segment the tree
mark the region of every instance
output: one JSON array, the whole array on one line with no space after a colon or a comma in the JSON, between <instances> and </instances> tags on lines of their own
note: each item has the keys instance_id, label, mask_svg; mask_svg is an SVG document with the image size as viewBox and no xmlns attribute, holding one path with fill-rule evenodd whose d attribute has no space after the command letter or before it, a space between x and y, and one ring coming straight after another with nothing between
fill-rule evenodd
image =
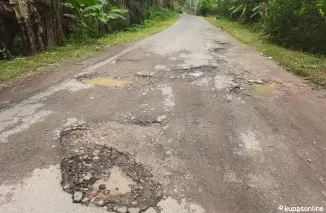
<instances>
[{"instance_id":1,"label":"tree","mask_svg":"<svg viewBox=\"0 0 326 213\"><path fill-rule=\"evenodd\" d=\"M9 4L9 1L0 1L0 49L1 53L0 57L3 58L8 58L8 53L12 50L13 44L13 40L14 36L19 29L15 16L15 13L12 5Z\"/></svg>"},{"instance_id":2,"label":"tree","mask_svg":"<svg viewBox=\"0 0 326 213\"><path fill-rule=\"evenodd\" d=\"M319 0L303 0L299 1L295 0L289 0L285 1L281 0L270 0L268 4L268 16L264 21L265 29L271 40L287 47L295 48L307 51L325 53L326 51L326 18L320 14L320 12L317 7Z\"/></svg>"},{"instance_id":3,"label":"tree","mask_svg":"<svg viewBox=\"0 0 326 213\"><path fill-rule=\"evenodd\" d=\"M31 0L10 0L9 2L13 7L18 22L20 26L24 41L25 50L26 50L28 54L36 54L38 50L44 49L43 48L43 39L42 41L43 33L43 29L41 23L40 16L35 6Z\"/></svg>"},{"instance_id":4,"label":"tree","mask_svg":"<svg viewBox=\"0 0 326 213\"><path fill-rule=\"evenodd\" d=\"M24 43L24 50L27 55L31 55L35 54L44 48L44 46L51 46L62 42L62 30L60 16L61 16L60 11L61 6L59 0L55 1L49 0L39 0L34 2L33 0L10 0L8 1L2 1L0 5L0 17L2 21L4 31L3 34L4 36L0 38L5 47L10 51L12 51L13 42L16 36L20 31L22 35Z\"/></svg>"},{"instance_id":5,"label":"tree","mask_svg":"<svg viewBox=\"0 0 326 213\"><path fill-rule=\"evenodd\" d=\"M62 37L63 31L62 33L61 14L61 4L60 0L39 0L38 3L39 3L40 13L42 17L44 29L44 39L46 46L50 47L56 44L60 44L62 41Z\"/></svg>"}]
</instances>

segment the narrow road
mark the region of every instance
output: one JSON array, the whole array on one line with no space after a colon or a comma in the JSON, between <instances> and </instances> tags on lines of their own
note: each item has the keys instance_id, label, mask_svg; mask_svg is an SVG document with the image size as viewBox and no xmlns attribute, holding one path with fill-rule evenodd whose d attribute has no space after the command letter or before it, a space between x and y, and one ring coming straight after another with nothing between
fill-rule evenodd
<instances>
[{"instance_id":1,"label":"narrow road","mask_svg":"<svg viewBox=\"0 0 326 213\"><path fill-rule=\"evenodd\" d=\"M326 207L326 98L321 91L312 90L310 85L282 68L273 60L240 43L221 30L212 26L200 17L182 15L181 19L169 29L126 47L113 47L86 60L49 72L40 73L15 82L0 92L0 213L32 213L127 212L160 213L266 213L285 212L287 207Z\"/></svg>"}]
</instances>

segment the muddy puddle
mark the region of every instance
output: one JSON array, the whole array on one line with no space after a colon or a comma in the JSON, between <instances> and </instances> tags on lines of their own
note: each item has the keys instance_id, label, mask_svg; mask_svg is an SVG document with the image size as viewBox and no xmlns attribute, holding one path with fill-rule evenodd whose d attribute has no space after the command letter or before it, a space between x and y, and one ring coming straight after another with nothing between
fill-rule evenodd
<instances>
[{"instance_id":1,"label":"muddy puddle","mask_svg":"<svg viewBox=\"0 0 326 213\"><path fill-rule=\"evenodd\" d=\"M268 95L281 88L281 85L280 85L276 83L271 83L267 84L254 84L249 87L249 91L263 95Z\"/></svg>"},{"instance_id":2,"label":"muddy puddle","mask_svg":"<svg viewBox=\"0 0 326 213\"><path fill-rule=\"evenodd\" d=\"M128 81L116 79L110 78L98 77L94 77L96 78L85 79L84 78L83 83L87 84L96 85L108 86L115 87L122 87L126 85Z\"/></svg>"},{"instance_id":3,"label":"muddy puddle","mask_svg":"<svg viewBox=\"0 0 326 213\"><path fill-rule=\"evenodd\" d=\"M131 193L131 186L136 184L132 179L123 174L121 169L117 166L113 166L109 171L108 173L110 174L109 177L104 178L96 181L93 186L93 188L100 188L100 185L105 185L106 190L109 190L111 195L115 195Z\"/></svg>"}]
</instances>

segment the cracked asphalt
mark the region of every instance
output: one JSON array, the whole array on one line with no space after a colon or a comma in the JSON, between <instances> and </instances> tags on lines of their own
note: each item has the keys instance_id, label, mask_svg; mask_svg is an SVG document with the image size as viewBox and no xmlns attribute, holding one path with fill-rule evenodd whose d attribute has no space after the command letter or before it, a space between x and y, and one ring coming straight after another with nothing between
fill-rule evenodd
<instances>
[{"instance_id":1,"label":"cracked asphalt","mask_svg":"<svg viewBox=\"0 0 326 213\"><path fill-rule=\"evenodd\" d=\"M106 146L128 154L151 173L153 179L163 187L163 197L155 204L140 211L148 213L280 213L279 206L290 207L326 207L326 99L321 95L324 91L312 90L310 85L282 68L273 60L236 41L219 28L215 28L201 18L183 14L178 22L166 30L131 45L111 47L85 60L55 68L48 72L41 72L12 82L0 92L0 213L19 213L108 212L105 208L91 204L87 206L72 202L72 195L64 191L61 185L60 163L64 156L65 144L61 142L62 133L68 128L76 129L81 125L87 125L87 129L79 129L72 140L77 148L81 144Z\"/></svg>"}]
</instances>

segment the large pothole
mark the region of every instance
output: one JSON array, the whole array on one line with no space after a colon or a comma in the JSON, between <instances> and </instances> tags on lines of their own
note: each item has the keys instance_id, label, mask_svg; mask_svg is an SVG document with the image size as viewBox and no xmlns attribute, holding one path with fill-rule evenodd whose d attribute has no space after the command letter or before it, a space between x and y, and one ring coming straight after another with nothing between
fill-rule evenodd
<instances>
[{"instance_id":1,"label":"large pothole","mask_svg":"<svg viewBox=\"0 0 326 213\"><path fill-rule=\"evenodd\" d=\"M161 185L153 179L152 173L142 165L138 163L128 154L120 152L113 148L97 144L82 144L68 141L76 139L82 130L77 130L77 132L65 132L61 138L61 142L65 150L73 144L74 148L65 153L67 156L61 161L62 183L63 190L72 194L72 202L79 203L86 205L94 205L105 208L110 212L144 212L147 208L155 206L163 198L163 190Z\"/></svg>"}]
</instances>

